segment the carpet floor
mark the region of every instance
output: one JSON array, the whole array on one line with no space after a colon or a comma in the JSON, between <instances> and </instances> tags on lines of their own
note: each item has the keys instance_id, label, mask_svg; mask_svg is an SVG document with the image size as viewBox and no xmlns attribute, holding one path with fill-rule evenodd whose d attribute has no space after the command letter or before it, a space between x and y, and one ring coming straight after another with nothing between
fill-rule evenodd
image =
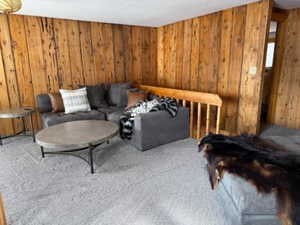
<instances>
[{"instance_id":1,"label":"carpet floor","mask_svg":"<svg viewBox=\"0 0 300 225\"><path fill-rule=\"evenodd\" d=\"M205 168L206 164L202 155L197 152L197 142L191 138L165 145L145 152L138 151L117 137L108 144L98 147L95 157L96 171L94 175L90 174L89 165L75 156L49 155L42 159L39 147L27 137L17 137L6 140L0 150L0 191L3 195L5 208L9 225L231 225L235 223L226 215L225 208L217 194L211 190ZM87 157L87 152L81 152L81 157Z\"/></svg>"}]
</instances>

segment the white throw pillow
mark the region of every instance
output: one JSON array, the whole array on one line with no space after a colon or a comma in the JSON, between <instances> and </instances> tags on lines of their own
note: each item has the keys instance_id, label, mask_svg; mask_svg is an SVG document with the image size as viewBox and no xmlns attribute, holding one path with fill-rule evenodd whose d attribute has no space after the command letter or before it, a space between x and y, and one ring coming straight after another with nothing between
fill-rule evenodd
<instances>
[{"instance_id":1,"label":"white throw pillow","mask_svg":"<svg viewBox=\"0 0 300 225\"><path fill-rule=\"evenodd\" d=\"M61 89L59 90L61 94L63 101L65 109L65 113L67 114L72 113L86 111L91 111L91 109L87 96L87 92L86 87L84 88L73 90L67 90Z\"/></svg>"}]
</instances>

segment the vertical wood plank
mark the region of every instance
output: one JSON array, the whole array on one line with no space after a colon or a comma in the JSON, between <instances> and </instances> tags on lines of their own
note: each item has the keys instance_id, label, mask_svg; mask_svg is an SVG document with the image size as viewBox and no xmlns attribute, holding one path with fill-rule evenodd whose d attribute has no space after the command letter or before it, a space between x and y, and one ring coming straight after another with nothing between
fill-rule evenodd
<instances>
[{"instance_id":1,"label":"vertical wood plank","mask_svg":"<svg viewBox=\"0 0 300 225\"><path fill-rule=\"evenodd\" d=\"M175 24L176 28L176 77L175 88L183 89L182 88L182 84L183 66L184 46L184 23L183 21Z\"/></svg>"},{"instance_id":2,"label":"vertical wood plank","mask_svg":"<svg viewBox=\"0 0 300 225\"><path fill-rule=\"evenodd\" d=\"M227 104L228 104L230 100L230 96L228 96L229 89L232 89L229 77L230 76L229 71L230 70L231 54L235 54L231 52L231 46L233 23L233 9L229 9L222 12L221 34L222 36L219 57L219 62L218 85L218 93L225 103L224 104L223 110L221 116L221 120L223 125L222 127L224 130L227 117L226 119L226 114ZM234 60L236 60L235 57Z\"/></svg>"},{"instance_id":3,"label":"vertical wood plank","mask_svg":"<svg viewBox=\"0 0 300 225\"><path fill-rule=\"evenodd\" d=\"M245 29L246 29L243 59L240 99L238 121L238 133L251 133L255 134L259 131L262 94L262 84L263 80L262 77L264 65L264 56L265 52L267 35L268 31L271 13L271 2L268 0L264 0L258 3L254 3L247 5L247 17ZM250 74L250 68L255 67L258 72L255 74Z\"/></svg>"},{"instance_id":4,"label":"vertical wood plank","mask_svg":"<svg viewBox=\"0 0 300 225\"><path fill-rule=\"evenodd\" d=\"M158 47L158 29L156 28L151 28L150 34L151 36L151 40L150 53L150 57L151 75L151 79L149 80L149 84L152 85L153 85L157 84L157 80L158 66L157 62L158 52L157 53Z\"/></svg>"},{"instance_id":5,"label":"vertical wood plank","mask_svg":"<svg viewBox=\"0 0 300 225\"><path fill-rule=\"evenodd\" d=\"M9 18L9 22L11 34L12 41L13 53L15 61L15 67L17 78L18 86L20 97L20 105L24 107L34 107L35 103L35 98L34 94L33 87L31 72L29 61L28 49L27 44L27 38L25 30L24 20L24 16L10 15ZM29 122L28 120L26 128L31 129L31 126L29 126Z\"/></svg>"},{"instance_id":6,"label":"vertical wood plank","mask_svg":"<svg viewBox=\"0 0 300 225\"><path fill-rule=\"evenodd\" d=\"M92 42L91 27L91 23L89 22L84 22L80 21L79 24L80 43L81 49L82 64L83 72L85 79L85 83L88 85L93 85L97 84L97 80L95 72L95 69L94 54Z\"/></svg>"},{"instance_id":7,"label":"vertical wood plank","mask_svg":"<svg viewBox=\"0 0 300 225\"><path fill-rule=\"evenodd\" d=\"M237 118L239 105L241 74L242 70L243 56L243 50L245 34L244 30L245 26L246 18L246 6L235 8L233 10L233 23L232 32L231 49L230 64L229 75L229 79L226 83L230 84L228 90L227 94L228 98L226 110L226 114L225 129L230 132L234 133L237 129ZM222 107L222 111L225 109Z\"/></svg>"},{"instance_id":8,"label":"vertical wood plank","mask_svg":"<svg viewBox=\"0 0 300 225\"><path fill-rule=\"evenodd\" d=\"M103 51L105 70L105 81L109 83L117 82L116 81L115 72L114 61L113 40L113 36L112 25L110 24L103 24L103 42L104 46Z\"/></svg>"},{"instance_id":9,"label":"vertical wood plank","mask_svg":"<svg viewBox=\"0 0 300 225\"><path fill-rule=\"evenodd\" d=\"M70 63L72 76L72 86L73 88L77 88L81 85L85 85L85 78L83 73L82 64L81 48L80 44L79 33L79 26L78 21L75 21L71 20L73 21L68 21L68 25L66 26L68 41L68 47L70 59Z\"/></svg>"},{"instance_id":10,"label":"vertical wood plank","mask_svg":"<svg viewBox=\"0 0 300 225\"><path fill-rule=\"evenodd\" d=\"M141 81L142 83L147 85L151 83L151 64L150 66L151 58L151 53L150 49L151 45L151 30L145 27L143 27L141 31L142 31L142 35L141 40L142 38L141 49L141 65L142 73L141 77L142 77Z\"/></svg>"},{"instance_id":11,"label":"vertical wood plank","mask_svg":"<svg viewBox=\"0 0 300 225\"><path fill-rule=\"evenodd\" d=\"M132 64L133 72L130 77L130 81L135 81L139 83L142 83L142 64L141 60L142 50L141 48L142 44L142 28L140 27L133 27L132 30L132 38L133 42L132 44L133 48L132 55L133 53Z\"/></svg>"},{"instance_id":12,"label":"vertical wood plank","mask_svg":"<svg viewBox=\"0 0 300 225\"><path fill-rule=\"evenodd\" d=\"M190 64L191 56L192 38L192 19L184 21L184 34L183 57L183 61L182 80L182 88L188 90L190 89L190 71L191 73Z\"/></svg>"},{"instance_id":13,"label":"vertical wood plank","mask_svg":"<svg viewBox=\"0 0 300 225\"><path fill-rule=\"evenodd\" d=\"M53 21L55 37L57 56L58 76L59 88L68 89L72 89L73 85L72 78L71 66L70 61L68 40L68 36L66 26L67 21L60 19L54 19Z\"/></svg>"},{"instance_id":14,"label":"vertical wood plank","mask_svg":"<svg viewBox=\"0 0 300 225\"><path fill-rule=\"evenodd\" d=\"M41 24L41 31L42 45L44 60L45 65L46 77L48 81L48 92L53 93L57 93L59 89L59 83L58 70L57 63L56 46L54 34L53 19L47 18L40 18Z\"/></svg>"},{"instance_id":15,"label":"vertical wood plank","mask_svg":"<svg viewBox=\"0 0 300 225\"><path fill-rule=\"evenodd\" d=\"M34 95L36 96L39 94L47 93L48 90L45 67L43 52L41 36L41 23L40 18L36 17L28 16L24 17L25 27L29 52L29 59L32 77L32 80L34 88ZM34 121L36 128L41 127L39 118L37 121Z\"/></svg>"},{"instance_id":16,"label":"vertical wood plank","mask_svg":"<svg viewBox=\"0 0 300 225\"><path fill-rule=\"evenodd\" d=\"M126 81L125 65L124 58L124 49L123 34L123 30L121 25L116 25L112 27L113 29L113 36L114 40L113 44L114 52L114 58L115 76L116 82L122 82Z\"/></svg>"},{"instance_id":17,"label":"vertical wood plank","mask_svg":"<svg viewBox=\"0 0 300 225\"><path fill-rule=\"evenodd\" d=\"M10 106L9 97L6 80L5 71L2 59L2 50L0 49L0 92L0 108L2 109L9 108ZM4 119L2 119L0 120L1 124L0 129L1 135L9 135L13 134L14 130L12 120Z\"/></svg>"},{"instance_id":18,"label":"vertical wood plank","mask_svg":"<svg viewBox=\"0 0 300 225\"><path fill-rule=\"evenodd\" d=\"M198 90L199 72L199 61L200 41L200 20L199 18L195 18L194 20L193 18L192 33L192 39L191 58L191 76L190 80L191 84L190 85L190 89L194 91L197 90Z\"/></svg>"},{"instance_id":19,"label":"vertical wood plank","mask_svg":"<svg viewBox=\"0 0 300 225\"><path fill-rule=\"evenodd\" d=\"M126 80L130 80L131 77L133 72L132 63L133 56L132 51L133 46L132 43L132 27L130 26L123 26L124 37L125 53L124 51L125 57L125 66Z\"/></svg>"},{"instance_id":20,"label":"vertical wood plank","mask_svg":"<svg viewBox=\"0 0 300 225\"><path fill-rule=\"evenodd\" d=\"M163 84L162 81L163 80L165 75L164 70L164 27L159 27L157 30L157 68L158 66L157 75L157 81L158 85L162 85Z\"/></svg>"},{"instance_id":21,"label":"vertical wood plank","mask_svg":"<svg viewBox=\"0 0 300 225\"><path fill-rule=\"evenodd\" d=\"M5 72L7 87L9 97L10 107L19 107L20 105L20 98L17 80L16 74L14 57L13 53L12 44L8 19L8 15L0 15L0 41L3 59L4 68ZM13 123L14 131L16 132L21 131L22 127L19 119L13 119Z\"/></svg>"},{"instance_id":22,"label":"vertical wood plank","mask_svg":"<svg viewBox=\"0 0 300 225\"><path fill-rule=\"evenodd\" d=\"M96 77L95 75L95 77L98 83L105 83L106 81L105 64L104 47L104 39L103 28L103 24L99 23L93 23L91 24L92 36L92 41L94 57L94 61L95 65L94 64L95 70Z\"/></svg>"}]
</instances>

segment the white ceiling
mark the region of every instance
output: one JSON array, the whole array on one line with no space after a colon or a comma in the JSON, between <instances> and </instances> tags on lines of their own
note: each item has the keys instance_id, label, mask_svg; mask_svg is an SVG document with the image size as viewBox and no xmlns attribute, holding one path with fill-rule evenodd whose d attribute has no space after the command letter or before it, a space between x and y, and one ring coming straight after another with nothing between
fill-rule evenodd
<instances>
[{"instance_id":1,"label":"white ceiling","mask_svg":"<svg viewBox=\"0 0 300 225\"><path fill-rule=\"evenodd\" d=\"M93 21L121 24L148 26L156 27L195 17L237 6L257 1L259 0L23 0L23 9L16 14L40 16L69 19ZM300 0L276 0L280 6L288 8L300 6Z\"/></svg>"}]
</instances>

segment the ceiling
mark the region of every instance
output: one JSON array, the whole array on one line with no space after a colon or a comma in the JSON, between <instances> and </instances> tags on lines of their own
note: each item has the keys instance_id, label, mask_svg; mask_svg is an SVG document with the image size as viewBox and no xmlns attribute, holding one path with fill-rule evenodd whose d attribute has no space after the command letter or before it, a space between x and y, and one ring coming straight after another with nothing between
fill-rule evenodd
<instances>
[{"instance_id":1,"label":"ceiling","mask_svg":"<svg viewBox=\"0 0 300 225\"><path fill-rule=\"evenodd\" d=\"M86 1L78 0L23 0L23 9L16 14L18 14L49 17L82 20L103 22L110 23L136 25L157 27L183 20L207 14L225 9L257 1L259 0L84 0ZM300 7L300 0L274 0L282 7L289 8Z\"/></svg>"}]
</instances>

